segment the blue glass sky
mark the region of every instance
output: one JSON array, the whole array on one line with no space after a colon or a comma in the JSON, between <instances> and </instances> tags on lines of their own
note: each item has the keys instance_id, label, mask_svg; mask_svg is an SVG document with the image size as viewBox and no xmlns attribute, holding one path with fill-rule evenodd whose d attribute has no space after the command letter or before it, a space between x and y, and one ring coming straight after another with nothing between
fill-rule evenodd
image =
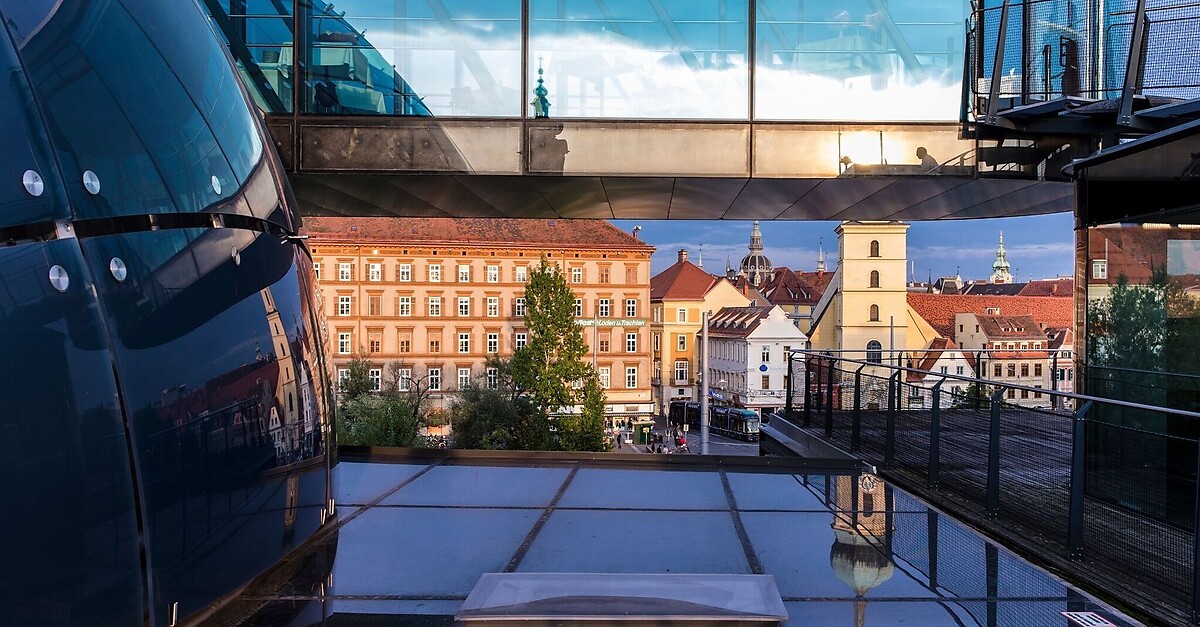
<instances>
[{"instance_id":1,"label":"blue glass sky","mask_svg":"<svg viewBox=\"0 0 1200 627\"><path fill-rule=\"evenodd\" d=\"M998 238L1002 230L1013 274L1021 281L1073 274L1074 222L1070 213L1041 216L980 220L957 220L914 222L908 232L908 255L917 280L925 280L930 273L935 277L952 275L958 270L965 279L985 279L991 274ZM704 268L714 273L723 271L727 257L735 267L746 253L751 227L750 221L652 221L618 220L614 224L627 231L640 224L640 238L658 248L652 259L652 273L657 273L675 263L678 249L688 248L691 261L695 262L703 244ZM814 270L819 245L823 242L830 271L836 266L836 222L804 221L762 221L764 251L774 265L809 271Z\"/></svg>"}]
</instances>

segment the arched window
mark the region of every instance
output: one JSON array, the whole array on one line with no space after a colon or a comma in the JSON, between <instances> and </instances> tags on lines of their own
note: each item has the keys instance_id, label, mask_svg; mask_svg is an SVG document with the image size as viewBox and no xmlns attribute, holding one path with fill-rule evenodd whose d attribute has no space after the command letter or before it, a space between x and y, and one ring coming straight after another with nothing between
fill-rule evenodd
<instances>
[{"instance_id":1,"label":"arched window","mask_svg":"<svg viewBox=\"0 0 1200 627\"><path fill-rule=\"evenodd\" d=\"M882 346L880 342L876 340L872 340L866 344L866 361L874 363L882 363Z\"/></svg>"},{"instance_id":2,"label":"arched window","mask_svg":"<svg viewBox=\"0 0 1200 627\"><path fill-rule=\"evenodd\" d=\"M870 243L870 248L869 257L880 257L880 251L879 242L876 240L872 240Z\"/></svg>"},{"instance_id":3,"label":"arched window","mask_svg":"<svg viewBox=\"0 0 1200 627\"><path fill-rule=\"evenodd\" d=\"M870 321L879 321L879 307L875 304L870 305Z\"/></svg>"},{"instance_id":4,"label":"arched window","mask_svg":"<svg viewBox=\"0 0 1200 627\"><path fill-rule=\"evenodd\" d=\"M880 287L879 276L879 272L873 269L870 274L870 280L869 287L874 288Z\"/></svg>"}]
</instances>

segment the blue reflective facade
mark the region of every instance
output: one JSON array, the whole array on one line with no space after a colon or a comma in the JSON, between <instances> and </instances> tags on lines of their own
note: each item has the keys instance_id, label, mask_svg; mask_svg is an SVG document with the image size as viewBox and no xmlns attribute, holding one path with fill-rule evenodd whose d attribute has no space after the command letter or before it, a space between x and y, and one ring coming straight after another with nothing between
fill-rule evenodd
<instances>
[{"instance_id":1,"label":"blue reflective facade","mask_svg":"<svg viewBox=\"0 0 1200 627\"><path fill-rule=\"evenodd\" d=\"M0 590L0 625L164 625L197 613L242 586L311 535L328 517L332 401L309 253L293 236L299 224L283 172L223 49L194 4L139 0L39 2L0 0L1 135L5 146L0 162L0 349L11 364L0 382L0 503L10 514L0 555L17 576Z\"/></svg>"}]
</instances>

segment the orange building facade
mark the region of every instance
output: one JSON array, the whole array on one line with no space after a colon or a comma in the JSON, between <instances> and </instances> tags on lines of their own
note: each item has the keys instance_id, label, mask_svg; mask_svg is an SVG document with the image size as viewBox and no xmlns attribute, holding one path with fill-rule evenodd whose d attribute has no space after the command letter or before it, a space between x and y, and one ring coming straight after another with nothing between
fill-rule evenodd
<instances>
[{"instance_id":1,"label":"orange building facade","mask_svg":"<svg viewBox=\"0 0 1200 627\"><path fill-rule=\"evenodd\" d=\"M499 220L464 218L307 218L305 223L318 279L319 297L325 310L333 362L339 377L343 377L354 354L361 351L371 361L371 380L379 387L393 362L398 365L401 382L430 387L435 405L446 408L454 392L471 381L486 383L496 374L484 365L489 356L509 357L526 341L524 289L528 276L544 257L561 268L576 297L575 312L606 393L609 421L645 419L652 414L649 318L651 246L602 220Z\"/></svg>"}]
</instances>

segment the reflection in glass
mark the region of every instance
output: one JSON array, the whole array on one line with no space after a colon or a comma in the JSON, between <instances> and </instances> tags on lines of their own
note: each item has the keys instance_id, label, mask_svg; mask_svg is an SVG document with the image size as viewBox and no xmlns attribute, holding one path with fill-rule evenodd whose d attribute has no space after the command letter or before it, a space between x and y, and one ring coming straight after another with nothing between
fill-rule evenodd
<instances>
[{"instance_id":1,"label":"reflection in glass","mask_svg":"<svg viewBox=\"0 0 1200 627\"><path fill-rule=\"evenodd\" d=\"M384 3L368 0L348 0L334 5L315 0L308 18L311 42L305 80L309 113L414 115L519 116L520 96L521 3L517 0L492 0L484 3L465 0L400 0Z\"/></svg>"},{"instance_id":2,"label":"reflection in glass","mask_svg":"<svg viewBox=\"0 0 1200 627\"><path fill-rule=\"evenodd\" d=\"M529 82L524 93L532 98L538 66L544 67L552 117L671 119L746 119L748 115L748 67L747 63L748 7L746 0L620 0L603 3L590 0L530 0Z\"/></svg>"},{"instance_id":3,"label":"reflection in glass","mask_svg":"<svg viewBox=\"0 0 1200 627\"><path fill-rule=\"evenodd\" d=\"M891 555L891 542L892 532L886 499L886 486L876 476L864 474L859 476L845 475L834 477L836 492L832 527L836 538L830 550L830 564L834 573L855 595L854 609L856 626L864 624L867 602L864 598L868 592L890 579L895 570Z\"/></svg>"},{"instance_id":4,"label":"reflection in glass","mask_svg":"<svg viewBox=\"0 0 1200 627\"><path fill-rule=\"evenodd\" d=\"M292 2L276 2L237 0L201 0L212 20L218 35L222 36L229 48L239 75L258 107L267 113L287 113L292 111L295 84L291 59L294 52L293 41Z\"/></svg>"},{"instance_id":5,"label":"reflection in glass","mask_svg":"<svg viewBox=\"0 0 1200 627\"><path fill-rule=\"evenodd\" d=\"M878 0L761 0L757 1L755 113L756 119L808 120L957 120L961 96L964 21L970 4L962 0L936 0L928 2L885 2Z\"/></svg>"}]
</instances>

